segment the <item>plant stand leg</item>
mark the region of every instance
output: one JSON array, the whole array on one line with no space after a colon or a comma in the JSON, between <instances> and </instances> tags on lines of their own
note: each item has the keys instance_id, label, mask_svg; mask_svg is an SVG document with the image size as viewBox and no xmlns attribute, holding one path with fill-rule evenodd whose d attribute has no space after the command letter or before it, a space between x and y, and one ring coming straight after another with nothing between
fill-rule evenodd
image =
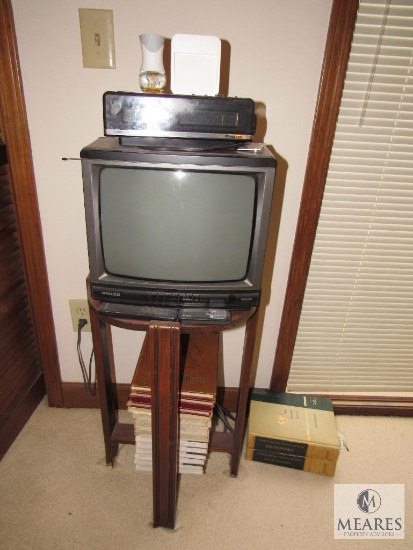
<instances>
[{"instance_id":1,"label":"plant stand leg","mask_svg":"<svg viewBox=\"0 0 413 550\"><path fill-rule=\"evenodd\" d=\"M149 329L150 361L152 368L152 453L153 477L153 527L165 527L173 529L175 527L177 499L179 437L178 416L179 377L180 361L180 323L160 323L151 322Z\"/></svg>"}]
</instances>

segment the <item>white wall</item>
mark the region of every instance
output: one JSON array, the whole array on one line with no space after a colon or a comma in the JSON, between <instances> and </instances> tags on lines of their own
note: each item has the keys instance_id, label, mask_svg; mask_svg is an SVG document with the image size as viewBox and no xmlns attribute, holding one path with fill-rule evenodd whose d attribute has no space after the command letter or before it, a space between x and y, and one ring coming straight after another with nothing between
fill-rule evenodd
<instances>
[{"instance_id":1,"label":"white wall","mask_svg":"<svg viewBox=\"0 0 413 550\"><path fill-rule=\"evenodd\" d=\"M12 0L33 154L62 377L65 382L82 380L76 353L76 335L72 330L68 299L85 297L85 280L88 270L80 161L62 161L61 157L78 157L81 148L103 134L101 94L109 90L139 91L138 74L141 58L138 34L152 32L171 38L176 32L215 35L231 44L229 96L249 97L264 105L267 125L265 141L274 148L281 161L277 195L283 201L281 219L275 216L272 231L279 234L274 265L270 265L268 282L271 287L271 298L266 310L255 384L267 388L270 379L295 229L331 5L331 0L253 0L211 0L207 2L158 0L147 2L136 0L58 0ZM112 9L114 17L116 60L116 69L83 69L78 13L79 7ZM130 382L143 334L114 329L114 340L118 382ZM224 379L220 381L228 386L237 386L244 329L237 329L224 334ZM90 333L82 339L84 354L87 358L91 348Z\"/></svg>"}]
</instances>

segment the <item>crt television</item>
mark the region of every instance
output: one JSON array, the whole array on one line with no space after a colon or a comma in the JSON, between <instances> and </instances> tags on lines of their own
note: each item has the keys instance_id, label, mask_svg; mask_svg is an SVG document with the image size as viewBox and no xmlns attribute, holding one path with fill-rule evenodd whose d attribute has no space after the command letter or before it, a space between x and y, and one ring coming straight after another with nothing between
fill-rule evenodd
<instances>
[{"instance_id":1,"label":"crt television","mask_svg":"<svg viewBox=\"0 0 413 550\"><path fill-rule=\"evenodd\" d=\"M118 138L102 137L81 150L90 276L90 289L92 297L104 303L110 312L118 311L117 305L166 308L213 308L231 310L245 310L259 305L263 270L276 166L276 159L267 149L242 151L234 149L184 150L123 145Z\"/></svg>"}]
</instances>

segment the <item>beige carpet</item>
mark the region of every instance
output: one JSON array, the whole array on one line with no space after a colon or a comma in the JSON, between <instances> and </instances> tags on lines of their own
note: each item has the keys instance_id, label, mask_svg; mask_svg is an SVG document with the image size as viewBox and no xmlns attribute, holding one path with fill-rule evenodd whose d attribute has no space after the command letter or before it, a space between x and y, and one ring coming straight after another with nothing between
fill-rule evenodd
<instances>
[{"instance_id":1,"label":"beige carpet","mask_svg":"<svg viewBox=\"0 0 413 550\"><path fill-rule=\"evenodd\" d=\"M323 548L396 550L413 548L413 483L412 466L413 444L413 418L355 417L337 416L338 429L346 434L349 451L341 453L335 477L330 478L285 468L242 460L238 478L230 478L228 455L217 453L211 455L205 475L186 475L181 478L178 505L178 528L173 531L152 527L152 497L151 474L135 471L133 463L134 446L122 446L114 469L105 465L99 410L50 409L44 400L0 464L0 549L5 550L44 550L53 549L104 550L113 548L161 550L218 548L223 550L264 549L318 550ZM335 540L333 535L334 483L386 484L405 483L405 504L406 528L404 540Z\"/></svg>"}]
</instances>

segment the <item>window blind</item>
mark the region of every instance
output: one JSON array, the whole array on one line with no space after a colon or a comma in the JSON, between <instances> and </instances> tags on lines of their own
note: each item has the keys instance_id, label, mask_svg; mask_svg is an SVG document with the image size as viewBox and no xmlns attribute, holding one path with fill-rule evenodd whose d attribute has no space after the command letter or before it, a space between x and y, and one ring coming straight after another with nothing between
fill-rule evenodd
<instances>
[{"instance_id":1,"label":"window blind","mask_svg":"<svg viewBox=\"0 0 413 550\"><path fill-rule=\"evenodd\" d=\"M316 237L288 384L288 391L344 393L413 392L413 5L411 0L361 0L359 9Z\"/></svg>"}]
</instances>

